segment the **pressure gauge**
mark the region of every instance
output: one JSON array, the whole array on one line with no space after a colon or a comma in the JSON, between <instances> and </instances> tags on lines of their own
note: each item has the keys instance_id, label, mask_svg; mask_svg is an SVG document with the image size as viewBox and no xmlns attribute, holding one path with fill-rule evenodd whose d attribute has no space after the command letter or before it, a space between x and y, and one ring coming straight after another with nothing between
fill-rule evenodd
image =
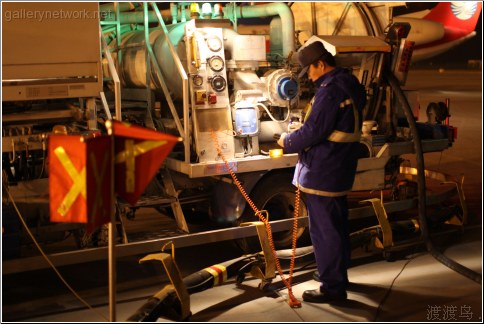
<instances>
[{"instance_id":1,"label":"pressure gauge","mask_svg":"<svg viewBox=\"0 0 484 324\"><path fill-rule=\"evenodd\" d=\"M221 56L212 56L212 57L208 59L208 64L213 71L218 72L222 71L224 67L224 62Z\"/></svg>"},{"instance_id":2,"label":"pressure gauge","mask_svg":"<svg viewBox=\"0 0 484 324\"><path fill-rule=\"evenodd\" d=\"M211 81L211 85L214 90L218 92L225 90L226 86L226 80L221 76L214 76Z\"/></svg>"},{"instance_id":3,"label":"pressure gauge","mask_svg":"<svg viewBox=\"0 0 484 324\"><path fill-rule=\"evenodd\" d=\"M209 49L214 52L218 52L221 48L222 47L222 43L219 37L215 36L210 36L212 37L207 38L206 42Z\"/></svg>"},{"instance_id":4,"label":"pressure gauge","mask_svg":"<svg viewBox=\"0 0 484 324\"><path fill-rule=\"evenodd\" d=\"M192 80L194 85L200 87L198 86L202 86L203 82L203 80L202 76L198 75L194 75Z\"/></svg>"}]
</instances>

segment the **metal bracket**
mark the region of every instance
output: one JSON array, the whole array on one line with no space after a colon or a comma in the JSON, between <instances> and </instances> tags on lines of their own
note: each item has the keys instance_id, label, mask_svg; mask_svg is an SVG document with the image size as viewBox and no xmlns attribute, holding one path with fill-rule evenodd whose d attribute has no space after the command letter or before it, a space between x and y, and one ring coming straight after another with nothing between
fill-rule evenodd
<instances>
[{"instance_id":1,"label":"metal bracket","mask_svg":"<svg viewBox=\"0 0 484 324\"><path fill-rule=\"evenodd\" d=\"M125 244L129 243L126 231L126 227L123 221L123 216L125 212L120 210L123 208L116 203L115 212L116 227L117 227L118 234L121 238L123 244Z\"/></svg>"},{"instance_id":2,"label":"metal bracket","mask_svg":"<svg viewBox=\"0 0 484 324\"><path fill-rule=\"evenodd\" d=\"M439 172L435 171L425 170L425 177L438 181L442 184L452 184L456 186L457 191L459 198L463 214L461 219L454 215L447 223L455 225L463 225L467 224L468 218L468 210L463 189L464 175L462 175L460 181L458 181L453 177L449 175ZM414 168L406 167L402 168L401 166L400 172L405 174L405 176L412 180L412 176L417 176L417 170Z\"/></svg>"},{"instance_id":3,"label":"metal bracket","mask_svg":"<svg viewBox=\"0 0 484 324\"><path fill-rule=\"evenodd\" d=\"M460 182L454 181L445 181L441 183L444 184L453 184L456 186L463 214L462 216L462 220L461 220L456 216L454 215L450 220L446 221L451 224L458 225L465 225L467 224L468 216L468 210L466 201L463 189L464 176L462 176Z\"/></svg>"},{"instance_id":4,"label":"metal bracket","mask_svg":"<svg viewBox=\"0 0 484 324\"><path fill-rule=\"evenodd\" d=\"M377 198L373 198L361 201L360 203L366 202L370 202L372 205L382 230L383 242L377 242L377 247L383 249L387 248L392 246L393 244L392 232L390 224L388 220L386 211L381 199Z\"/></svg>"},{"instance_id":5,"label":"metal bracket","mask_svg":"<svg viewBox=\"0 0 484 324\"><path fill-rule=\"evenodd\" d=\"M179 300L181 305L180 314L181 321L187 318L191 315L190 306L190 300L188 291L183 281L179 270L174 260L174 247L172 244L172 254L162 253L150 254L139 260L140 264L141 263L152 260L157 260L162 262L164 269L167 274L171 284L166 285L165 288L161 289L155 296L162 294L162 296L167 289L174 289ZM166 245L162 246L162 252L163 252Z\"/></svg>"},{"instance_id":6,"label":"metal bracket","mask_svg":"<svg viewBox=\"0 0 484 324\"><path fill-rule=\"evenodd\" d=\"M178 194L176 190L169 170L166 167L161 170L162 174L162 180L165 188L168 195L175 198L175 201L171 202L171 207L173 211L177 225L177 227L186 233L189 233L189 229L185 219L184 214L182 209L178 198Z\"/></svg>"},{"instance_id":7,"label":"metal bracket","mask_svg":"<svg viewBox=\"0 0 484 324\"><path fill-rule=\"evenodd\" d=\"M240 226L244 226L255 225L261 246L263 254L265 258L265 269L264 273L258 266L253 266L250 271L251 275L257 278L262 280L261 286L263 286L270 280L275 277L275 261L269 241L269 238L266 226L262 221L256 221L252 222L241 223Z\"/></svg>"}]
</instances>

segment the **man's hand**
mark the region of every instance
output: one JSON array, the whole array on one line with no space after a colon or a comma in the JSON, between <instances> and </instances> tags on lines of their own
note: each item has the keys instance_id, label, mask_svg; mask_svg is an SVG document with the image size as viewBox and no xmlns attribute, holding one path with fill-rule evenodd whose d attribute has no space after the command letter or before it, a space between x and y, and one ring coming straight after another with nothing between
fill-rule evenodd
<instances>
[{"instance_id":1,"label":"man's hand","mask_svg":"<svg viewBox=\"0 0 484 324\"><path fill-rule=\"evenodd\" d=\"M295 121L293 122L291 122L288 126L288 133L290 134L292 133L301 127L303 124L299 122Z\"/></svg>"},{"instance_id":2,"label":"man's hand","mask_svg":"<svg viewBox=\"0 0 484 324\"><path fill-rule=\"evenodd\" d=\"M284 147L284 138L288 135L286 134L288 133L284 132L279 136L281 137L277 140L277 144L282 147Z\"/></svg>"}]
</instances>

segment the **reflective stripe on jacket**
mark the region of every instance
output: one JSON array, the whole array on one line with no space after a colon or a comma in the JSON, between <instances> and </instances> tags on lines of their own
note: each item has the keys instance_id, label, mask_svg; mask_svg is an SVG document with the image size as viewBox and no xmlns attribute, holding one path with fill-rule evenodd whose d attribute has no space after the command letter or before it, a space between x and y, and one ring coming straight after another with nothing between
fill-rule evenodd
<instances>
[{"instance_id":1,"label":"reflective stripe on jacket","mask_svg":"<svg viewBox=\"0 0 484 324\"><path fill-rule=\"evenodd\" d=\"M304 123L301 127L284 138L284 153L299 153L299 160L293 183L300 186L302 191L312 194L327 196L336 196L345 195L351 190L356 172L359 145L359 135L361 127L361 113L366 101L366 92L355 76L341 68L336 68L318 79L315 83L317 87L312 106L306 115Z\"/></svg>"}]
</instances>

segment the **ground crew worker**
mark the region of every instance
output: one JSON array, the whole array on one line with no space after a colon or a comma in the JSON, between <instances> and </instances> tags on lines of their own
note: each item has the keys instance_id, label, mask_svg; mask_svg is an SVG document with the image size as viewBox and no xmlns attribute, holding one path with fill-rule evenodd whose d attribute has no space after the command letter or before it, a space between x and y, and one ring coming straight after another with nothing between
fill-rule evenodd
<instances>
[{"instance_id":1,"label":"ground crew worker","mask_svg":"<svg viewBox=\"0 0 484 324\"><path fill-rule=\"evenodd\" d=\"M307 73L309 79L316 85L316 92L309 109L300 128L281 134L278 144L284 148L285 153L299 153L299 160L296 167L293 183L305 194L308 210L310 235L313 246L321 288L313 290L308 290L303 293L303 300L308 302L325 303L337 300L345 300L347 296L346 290L348 282L347 268L349 264L351 251L349 239L347 193L351 190L356 172L362 118L361 114L366 101L366 96L364 88L350 71L336 66L334 55L326 50L321 42L317 41L305 47L298 52L298 60L303 69L299 75L299 79Z\"/></svg>"}]
</instances>

